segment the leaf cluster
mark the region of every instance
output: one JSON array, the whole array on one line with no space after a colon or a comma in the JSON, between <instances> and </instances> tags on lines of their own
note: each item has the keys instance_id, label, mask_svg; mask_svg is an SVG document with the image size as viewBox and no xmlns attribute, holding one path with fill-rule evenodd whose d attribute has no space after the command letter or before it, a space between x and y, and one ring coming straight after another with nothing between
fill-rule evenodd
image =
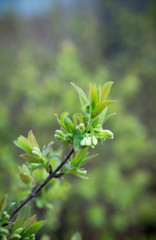
<instances>
[{"instance_id":1,"label":"leaf cluster","mask_svg":"<svg viewBox=\"0 0 156 240\"><path fill-rule=\"evenodd\" d=\"M35 238L35 233L41 228L45 225L46 221L36 221L36 217L35 215L31 217L30 216L28 207L23 208L17 217L15 221L15 222L10 223L8 222L14 206L16 204L14 203L10 203L7 207L6 205L7 199L7 195L5 195L1 201L0 204L0 239L5 240L9 239L10 240L19 240L17 239L26 240L34 240Z\"/></svg>"}]
</instances>

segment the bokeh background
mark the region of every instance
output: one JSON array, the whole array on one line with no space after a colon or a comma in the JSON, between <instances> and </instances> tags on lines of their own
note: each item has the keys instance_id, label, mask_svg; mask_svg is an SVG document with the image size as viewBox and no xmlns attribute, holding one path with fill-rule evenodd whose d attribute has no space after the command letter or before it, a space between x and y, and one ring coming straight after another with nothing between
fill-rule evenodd
<instances>
[{"instance_id":1,"label":"bokeh background","mask_svg":"<svg viewBox=\"0 0 156 240\"><path fill-rule=\"evenodd\" d=\"M73 177L70 184L54 191L49 202L53 204L46 207L40 202L34 207L39 219L47 219L48 223L44 229L38 233L37 239L47 239L60 240L68 240L75 231L80 231L84 240L156 240L156 163L155 159L156 153L156 126L155 122L156 112L156 73L155 69L156 51L155 44L156 14L156 7L155 0L69 0L0 0L0 7L0 198L8 191L10 200L21 201L21 192L17 187L19 180L17 175L18 165L24 162L17 156L21 153L13 144L13 140L17 138L19 134L26 135L32 128L41 146L53 140L54 131L58 128L54 113L61 114L62 111L79 112L78 96L70 84L71 80L88 92L89 82L100 84L110 80L114 82L110 99L117 99L117 103L110 107L110 113L115 111L117 115L105 124L105 128L113 131L115 135L114 141L108 141L95 149L100 155L87 164L89 180L83 180ZM54 148L61 146L57 142Z\"/></svg>"}]
</instances>

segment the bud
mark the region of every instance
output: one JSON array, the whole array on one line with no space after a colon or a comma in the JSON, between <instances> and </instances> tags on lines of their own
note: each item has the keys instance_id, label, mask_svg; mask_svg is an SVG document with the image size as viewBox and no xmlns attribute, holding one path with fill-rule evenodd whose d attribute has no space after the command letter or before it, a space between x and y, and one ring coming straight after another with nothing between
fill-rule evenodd
<instances>
[{"instance_id":1,"label":"bud","mask_svg":"<svg viewBox=\"0 0 156 240\"><path fill-rule=\"evenodd\" d=\"M57 134L54 135L54 136L57 140L61 141L65 140L63 139L65 138Z\"/></svg>"},{"instance_id":2,"label":"bud","mask_svg":"<svg viewBox=\"0 0 156 240\"><path fill-rule=\"evenodd\" d=\"M22 233L24 229L21 227L17 229L16 229L15 233L21 235L21 233Z\"/></svg>"},{"instance_id":3,"label":"bud","mask_svg":"<svg viewBox=\"0 0 156 240\"><path fill-rule=\"evenodd\" d=\"M83 140L82 139L80 145L82 146L86 146L86 139L88 138L84 137Z\"/></svg>"},{"instance_id":4,"label":"bud","mask_svg":"<svg viewBox=\"0 0 156 240\"><path fill-rule=\"evenodd\" d=\"M95 136L92 136L92 143L94 146L97 145L98 142Z\"/></svg>"},{"instance_id":5,"label":"bud","mask_svg":"<svg viewBox=\"0 0 156 240\"><path fill-rule=\"evenodd\" d=\"M61 136L64 137L64 133L63 135L62 131L58 130L56 130L55 133L56 134Z\"/></svg>"},{"instance_id":6,"label":"bud","mask_svg":"<svg viewBox=\"0 0 156 240\"><path fill-rule=\"evenodd\" d=\"M91 146L91 137L87 137L86 140L86 146Z\"/></svg>"},{"instance_id":7,"label":"bud","mask_svg":"<svg viewBox=\"0 0 156 240\"><path fill-rule=\"evenodd\" d=\"M10 240L16 240L21 239L21 236L19 234L15 234L15 233L11 236Z\"/></svg>"},{"instance_id":8,"label":"bud","mask_svg":"<svg viewBox=\"0 0 156 240\"><path fill-rule=\"evenodd\" d=\"M79 126L80 131L83 132L85 131L85 127L83 123L80 123Z\"/></svg>"},{"instance_id":9,"label":"bud","mask_svg":"<svg viewBox=\"0 0 156 240\"><path fill-rule=\"evenodd\" d=\"M100 130L99 134L101 134L99 135L107 139L113 139L114 135L113 134L110 130Z\"/></svg>"}]
</instances>

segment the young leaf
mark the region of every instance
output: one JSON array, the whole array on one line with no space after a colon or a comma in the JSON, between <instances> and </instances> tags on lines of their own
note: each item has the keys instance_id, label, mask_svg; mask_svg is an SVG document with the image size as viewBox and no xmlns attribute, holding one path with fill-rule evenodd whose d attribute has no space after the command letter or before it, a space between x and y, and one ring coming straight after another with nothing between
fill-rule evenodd
<instances>
[{"instance_id":1,"label":"young leaf","mask_svg":"<svg viewBox=\"0 0 156 240\"><path fill-rule=\"evenodd\" d=\"M59 119L57 114L54 114L56 117L59 124L62 128L63 129L66 131L69 131L67 129L60 119Z\"/></svg>"},{"instance_id":2,"label":"young leaf","mask_svg":"<svg viewBox=\"0 0 156 240\"><path fill-rule=\"evenodd\" d=\"M110 92L112 84L114 83L110 81L108 82L107 82L102 86L101 91L101 102L105 101L107 98Z\"/></svg>"},{"instance_id":3,"label":"young leaf","mask_svg":"<svg viewBox=\"0 0 156 240\"><path fill-rule=\"evenodd\" d=\"M84 106L87 105L89 102L85 94L82 89L73 83L71 83L74 87L78 93L79 95L80 100L82 107L86 107Z\"/></svg>"},{"instance_id":4,"label":"young leaf","mask_svg":"<svg viewBox=\"0 0 156 240\"><path fill-rule=\"evenodd\" d=\"M96 87L92 84L90 84L90 95L89 93L90 97L90 100L92 111L98 103L98 97Z\"/></svg>"},{"instance_id":5,"label":"young leaf","mask_svg":"<svg viewBox=\"0 0 156 240\"><path fill-rule=\"evenodd\" d=\"M83 138L80 134L75 134L73 143L75 151L79 151L81 148L82 150L82 148L80 144Z\"/></svg>"},{"instance_id":6,"label":"young leaf","mask_svg":"<svg viewBox=\"0 0 156 240\"><path fill-rule=\"evenodd\" d=\"M76 153L75 157L74 158L71 162L71 165L74 167L78 167L82 164L81 163L87 155L88 153L88 147L86 147Z\"/></svg>"},{"instance_id":7,"label":"young leaf","mask_svg":"<svg viewBox=\"0 0 156 240\"><path fill-rule=\"evenodd\" d=\"M35 233L36 232L43 227L46 223L46 221L39 221L37 222L36 222L31 226L27 229L26 233L29 234Z\"/></svg>"},{"instance_id":8,"label":"young leaf","mask_svg":"<svg viewBox=\"0 0 156 240\"><path fill-rule=\"evenodd\" d=\"M34 135L31 129L28 134L28 138L31 143L32 146L35 147L40 148Z\"/></svg>"},{"instance_id":9,"label":"young leaf","mask_svg":"<svg viewBox=\"0 0 156 240\"><path fill-rule=\"evenodd\" d=\"M44 162L45 161L41 158L31 155L27 153L23 153L25 154L21 154L20 157L24 158L27 162L32 163L39 163L43 164Z\"/></svg>"},{"instance_id":10,"label":"young leaf","mask_svg":"<svg viewBox=\"0 0 156 240\"><path fill-rule=\"evenodd\" d=\"M32 148L30 143L28 139L22 136L20 136L19 135L18 140L14 141L15 145L22 149L23 150L29 153L30 155L32 152Z\"/></svg>"},{"instance_id":11,"label":"young leaf","mask_svg":"<svg viewBox=\"0 0 156 240\"><path fill-rule=\"evenodd\" d=\"M73 116L73 123L75 128L77 126L77 122L78 118L83 114L80 113L75 113Z\"/></svg>"},{"instance_id":12,"label":"young leaf","mask_svg":"<svg viewBox=\"0 0 156 240\"><path fill-rule=\"evenodd\" d=\"M105 108L106 107L110 104L115 102L115 100L107 100L103 102L100 102L96 107L92 113L92 117L96 117L96 116L100 115Z\"/></svg>"},{"instance_id":13,"label":"young leaf","mask_svg":"<svg viewBox=\"0 0 156 240\"><path fill-rule=\"evenodd\" d=\"M29 185L31 182L31 177L28 176L22 173L19 173L19 176L22 182L24 182L24 183Z\"/></svg>"},{"instance_id":14,"label":"young leaf","mask_svg":"<svg viewBox=\"0 0 156 240\"><path fill-rule=\"evenodd\" d=\"M66 116L64 118L64 124L65 126L68 130L68 132L73 133L75 132L75 128L71 120Z\"/></svg>"},{"instance_id":15,"label":"young leaf","mask_svg":"<svg viewBox=\"0 0 156 240\"><path fill-rule=\"evenodd\" d=\"M90 160L98 156L98 154L92 154L94 155L86 156L81 163L81 167L82 166L88 162Z\"/></svg>"}]
</instances>

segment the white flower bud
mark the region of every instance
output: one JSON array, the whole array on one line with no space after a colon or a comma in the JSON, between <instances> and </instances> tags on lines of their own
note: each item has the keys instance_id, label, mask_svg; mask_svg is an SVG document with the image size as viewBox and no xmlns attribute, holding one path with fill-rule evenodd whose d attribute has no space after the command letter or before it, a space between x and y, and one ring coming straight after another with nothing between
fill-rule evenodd
<instances>
[{"instance_id":1,"label":"white flower bud","mask_svg":"<svg viewBox=\"0 0 156 240\"><path fill-rule=\"evenodd\" d=\"M94 146L97 145L98 142L95 136L92 136L92 143Z\"/></svg>"},{"instance_id":2,"label":"white flower bud","mask_svg":"<svg viewBox=\"0 0 156 240\"><path fill-rule=\"evenodd\" d=\"M87 137L86 140L86 146L91 146L91 137Z\"/></svg>"},{"instance_id":3,"label":"white flower bud","mask_svg":"<svg viewBox=\"0 0 156 240\"><path fill-rule=\"evenodd\" d=\"M86 146L86 137L84 137L81 142L80 145L82 146Z\"/></svg>"}]
</instances>

